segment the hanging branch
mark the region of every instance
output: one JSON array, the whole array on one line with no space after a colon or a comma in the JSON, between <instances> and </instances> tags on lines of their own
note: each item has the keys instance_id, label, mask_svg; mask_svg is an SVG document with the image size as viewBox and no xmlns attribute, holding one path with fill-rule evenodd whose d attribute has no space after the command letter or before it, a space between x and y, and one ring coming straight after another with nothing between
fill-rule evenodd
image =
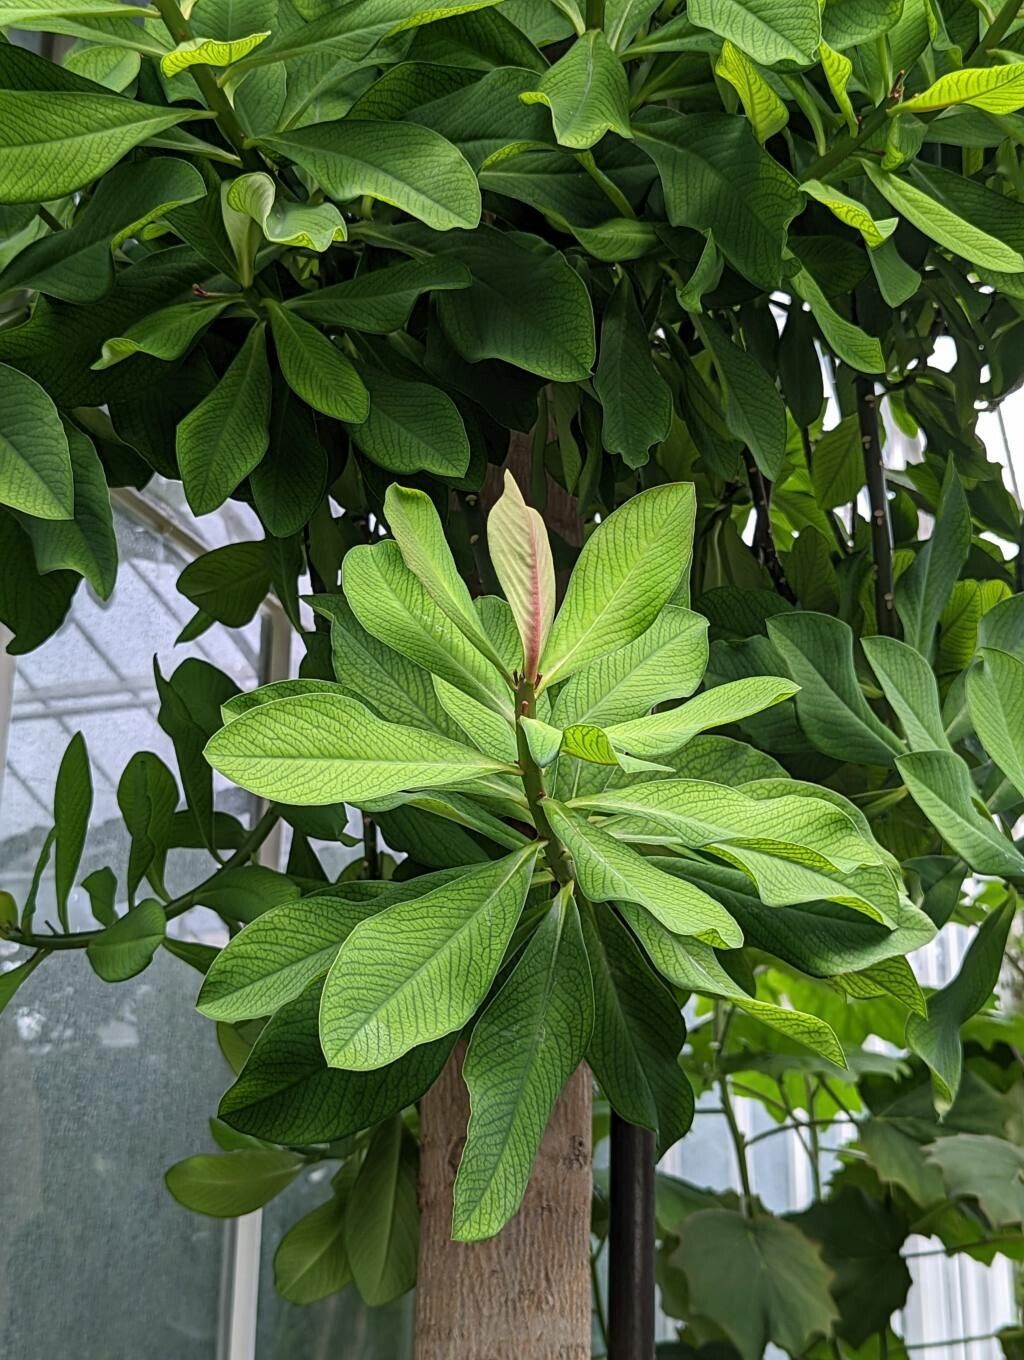
<instances>
[{"instance_id":1,"label":"hanging branch","mask_svg":"<svg viewBox=\"0 0 1024 1360\"><path fill-rule=\"evenodd\" d=\"M778 593L793 604L797 602L796 596L786 578L784 569L776 548L771 528L770 508L771 485L757 466L749 452L744 451L743 457L755 514L754 546L759 560L769 572Z\"/></svg>"},{"instance_id":2,"label":"hanging branch","mask_svg":"<svg viewBox=\"0 0 1024 1360\"><path fill-rule=\"evenodd\" d=\"M893 536L889 511L885 470L878 413L878 400L873 380L859 375L856 379L857 409L871 514L872 555L875 569L874 592L877 626L881 634L894 637L899 633L894 605Z\"/></svg>"}]
</instances>

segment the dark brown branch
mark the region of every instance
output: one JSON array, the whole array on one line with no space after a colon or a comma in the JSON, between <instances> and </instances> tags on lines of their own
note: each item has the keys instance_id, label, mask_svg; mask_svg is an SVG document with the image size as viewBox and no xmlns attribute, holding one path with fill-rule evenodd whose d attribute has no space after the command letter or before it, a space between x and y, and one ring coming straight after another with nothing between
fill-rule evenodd
<instances>
[{"instance_id":1,"label":"dark brown branch","mask_svg":"<svg viewBox=\"0 0 1024 1360\"><path fill-rule=\"evenodd\" d=\"M768 570L777 592L791 603L796 603L796 596L786 578L784 569L775 545L771 527L770 508L771 483L764 477L750 453L745 451L743 455L751 496L755 511L754 548L759 561Z\"/></svg>"},{"instance_id":2,"label":"dark brown branch","mask_svg":"<svg viewBox=\"0 0 1024 1360\"><path fill-rule=\"evenodd\" d=\"M898 623L894 605L893 538L890 516L878 410L878 400L873 379L859 374L856 380L857 407L870 509L870 521L874 570L874 593L878 633L894 637L898 635Z\"/></svg>"}]
</instances>

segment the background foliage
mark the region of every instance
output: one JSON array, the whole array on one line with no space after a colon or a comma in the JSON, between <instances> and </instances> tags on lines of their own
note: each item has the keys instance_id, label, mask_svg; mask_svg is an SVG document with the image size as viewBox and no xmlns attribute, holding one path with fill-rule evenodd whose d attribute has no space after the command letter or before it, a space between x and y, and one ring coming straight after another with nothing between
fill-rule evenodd
<instances>
[{"instance_id":1,"label":"background foliage","mask_svg":"<svg viewBox=\"0 0 1024 1360\"><path fill-rule=\"evenodd\" d=\"M716 1088L745 1165L732 1099L749 1095L804 1138L817 1175L821 1133L840 1118L857 1136L807 1212L781 1219L742 1196L662 1183L662 1297L690 1344L725 1339L746 1359L773 1341L790 1353L892 1354L902 1344L886 1328L909 1283L899 1253L911 1231L981 1259L1020 1252L1019 1019L991 1007L1024 864L1013 834L1024 796L1020 508L977 435L977 416L1020 385L1024 259L1020 164L1024 31L1013 2L992 13L968 0L632 0L431 4L386 0L126 5L105 0L1 4L0 23L72 39L60 65L7 44L0 49L0 177L4 326L0 334L0 614L23 653L53 635L83 579L104 599L117 578L108 488L178 478L197 516L236 496L253 505L265 537L226 545L190 564L178 585L197 611L185 634L245 625L272 591L302 636L302 677L358 688L355 670L392 673L337 599L344 552L391 529L383 494L394 478L430 492L474 595L496 586L481 515L509 449L529 500L547 513L563 580L585 530L638 490L684 481L696 488L692 605L709 621L707 689L759 675L791 676L797 696L679 749L673 772L733 786L805 780L852 801L873 838L898 861L913 905L902 953L953 922L976 931L957 979L927 998L903 969L863 966L864 902L766 905L763 878L726 856L696 855L703 883L745 923L746 947L713 984L676 966L674 1002L696 996L682 1065L695 1091ZM251 832L218 811L203 750L235 688L212 668L189 661L157 683L178 772L139 751L119 786L131 858L87 880L97 929L69 935L66 911L89 821L89 757L76 738L61 764L41 867L54 862L58 933L35 926L35 894L0 911L25 960L0 978L3 1000L39 965L59 972L61 950L84 947L97 974L112 982L135 974L162 947L204 972L211 954L176 941L165 925L199 900L220 910L228 929L326 890L314 843L343 836L343 810L273 806ZM264 1202L313 1159L338 1158L333 1198L289 1233L278 1254L278 1284L297 1300L354 1283L370 1303L409 1287L415 1264L412 1233L386 1230L414 1217L414 1119L368 1119L352 1140L266 1136L232 1116L242 1075L214 1127L226 1152L175 1167L170 1189L190 1206L232 1215ZM485 832L407 806L364 819L364 854L339 897L373 896L356 878L397 880L498 854ZM848 1067L765 1023L774 1005L829 1021ZM162 867L179 846L210 849L211 879L168 901ZM280 816L295 828L286 875L249 863ZM219 1022L226 1054L240 1064L259 1025L234 1016ZM737 1259L772 1263L739 1308ZM310 998L289 1000L273 1023L308 1033ZM347 1224L385 1251L347 1252ZM935 360L940 337L956 343L952 367ZM892 456L901 437L917 442L908 466ZM852 963L832 977L845 930ZM314 619L298 597L323 594ZM827 924L827 965L813 950Z\"/></svg>"}]
</instances>

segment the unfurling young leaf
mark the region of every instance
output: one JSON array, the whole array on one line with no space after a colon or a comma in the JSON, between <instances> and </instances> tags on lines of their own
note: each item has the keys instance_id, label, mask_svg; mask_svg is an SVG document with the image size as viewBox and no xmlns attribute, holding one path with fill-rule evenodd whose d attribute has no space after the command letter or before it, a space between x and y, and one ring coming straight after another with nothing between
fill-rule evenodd
<instances>
[{"instance_id":1,"label":"unfurling young leaf","mask_svg":"<svg viewBox=\"0 0 1024 1360\"><path fill-rule=\"evenodd\" d=\"M496 501L487 522L488 547L497 577L512 610L523 646L523 673L528 680L537 681L539 664L551 626L555 609L555 576L547 531L540 513L527 505L512 473L505 471L503 495Z\"/></svg>"}]
</instances>

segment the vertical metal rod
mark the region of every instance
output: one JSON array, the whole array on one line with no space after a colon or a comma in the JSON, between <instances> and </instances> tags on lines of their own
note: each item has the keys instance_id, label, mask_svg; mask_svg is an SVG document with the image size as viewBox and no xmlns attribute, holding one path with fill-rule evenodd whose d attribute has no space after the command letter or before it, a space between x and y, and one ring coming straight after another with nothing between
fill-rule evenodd
<instances>
[{"instance_id":1,"label":"vertical metal rod","mask_svg":"<svg viewBox=\"0 0 1024 1360\"><path fill-rule=\"evenodd\" d=\"M655 1219L654 1182L656 1158L655 1138L653 1132L624 1121L613 1112L611 1120L610 1175L610 1216L608 1258L608 1360L655 1360Z\"/></svg>"}]
</instances>

